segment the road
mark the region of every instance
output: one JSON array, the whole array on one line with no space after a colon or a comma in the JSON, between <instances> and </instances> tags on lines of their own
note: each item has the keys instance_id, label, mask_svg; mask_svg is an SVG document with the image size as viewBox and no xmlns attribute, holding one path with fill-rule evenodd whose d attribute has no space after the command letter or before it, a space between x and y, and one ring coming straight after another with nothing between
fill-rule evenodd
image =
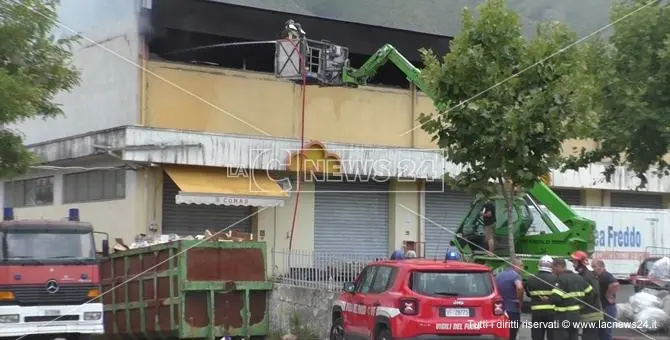
<instances>
[{"instance_id":1,"label":"road","mask_svg":"<svg viewBox=\"0 0 670 340\"><path fill-rule=\"evenodd\" d=\"M656 334L650 334L646 335L632 330L618 329L614 331L615 339L623 339L646 340L652 339L665 340L670 340L670 335L666 333ZM617 303L626 303L634 293L633 286L629 284L621 285L621 288L617 296ZM518 340L531 340L530 331L529 329L520 329ZM530 320L530 314L523 314L522 319Z\"/></svg>"}]
</instances>

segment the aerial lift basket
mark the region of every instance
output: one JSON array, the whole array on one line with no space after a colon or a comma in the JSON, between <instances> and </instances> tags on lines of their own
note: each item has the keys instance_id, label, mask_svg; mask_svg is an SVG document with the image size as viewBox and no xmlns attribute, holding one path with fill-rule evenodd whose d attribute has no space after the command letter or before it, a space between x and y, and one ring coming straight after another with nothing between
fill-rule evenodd
<instances>
[{"instance_id":1,"label":"aerial lift basket","mask_svg":"<svg viewBox=\"0 0 670 340\"><path fill-rule=\"evenodd\" d=\"M342 86L342 73L345 66L348 61L348 49L344 47L336 45L323 41L318 41L302 38L300 39L282 39L276 41L275 62L275 74L279 78L301 83L304 77L309 85L336 86Z\"/></svg>"}]
</instances>

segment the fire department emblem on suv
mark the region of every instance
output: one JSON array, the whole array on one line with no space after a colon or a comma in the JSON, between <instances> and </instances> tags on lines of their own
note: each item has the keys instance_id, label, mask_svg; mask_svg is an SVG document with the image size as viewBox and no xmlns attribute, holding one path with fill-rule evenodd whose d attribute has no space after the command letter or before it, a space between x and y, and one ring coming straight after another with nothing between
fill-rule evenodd
<instances>
[{"instance_id":1,"label":"fire department emblem on suv","mask_svg":"<svg viewBox=\"0 0 670 340\"><path fill-rule=\"evenodd\" d=\"M59 288L59 287L58 283L54 280L48 280L46 284L46 291L50 294L54 294L58 292Z\"/></svg>"}]
</instances>

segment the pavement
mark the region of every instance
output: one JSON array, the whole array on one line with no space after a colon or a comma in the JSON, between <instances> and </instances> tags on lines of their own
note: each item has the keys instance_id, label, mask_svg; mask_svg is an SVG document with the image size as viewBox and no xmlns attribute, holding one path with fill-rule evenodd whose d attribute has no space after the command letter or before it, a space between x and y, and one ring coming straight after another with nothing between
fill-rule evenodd
<instances>
[{"instance_id":1,"label":"pavement","mask_svg":"<svg viewBox=\"0 0 670 340\"><path fill-rule=\"evenodd\" d=\"M666 332L662 333L648 334L643 333L630 329L614 329L614 340L670 340L670 334ZM634 293L633 286L629 284L625 284L621 286L617 299L617 303L626 303ZM519 330L519 334L517 340L531 340L530 329L523 328ZM530 320L530 314L522 314L522 320ZM595 339L588 339L591 340L597 340Z\"/></svg>"}]
</instances>

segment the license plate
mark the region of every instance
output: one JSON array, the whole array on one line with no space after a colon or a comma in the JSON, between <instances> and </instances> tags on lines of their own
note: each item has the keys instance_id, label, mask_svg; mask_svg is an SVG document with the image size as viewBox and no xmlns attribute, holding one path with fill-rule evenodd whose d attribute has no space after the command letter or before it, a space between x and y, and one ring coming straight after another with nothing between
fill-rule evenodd
<instances>
[{"instance_id":1,"label":"license plate","mask_svg":"<svg viewBox=\"0 0 670 340\"><path fill-rule=\"evenodd\" d=\"M443 311L443 316L446 317L469 317L470 315L470 310L467 308L444 308Z\"/></svg>"},{"instance_id":2,"label":"license plate","mask_svg":"<svg viewBox=\"0 0 670 340\"><path fill-rule=\"evenodd\" d=\"M61 314L60 311L61 310L45 310L44 313L45 316L59 316Z\"/></svg>"}]
</instances>

